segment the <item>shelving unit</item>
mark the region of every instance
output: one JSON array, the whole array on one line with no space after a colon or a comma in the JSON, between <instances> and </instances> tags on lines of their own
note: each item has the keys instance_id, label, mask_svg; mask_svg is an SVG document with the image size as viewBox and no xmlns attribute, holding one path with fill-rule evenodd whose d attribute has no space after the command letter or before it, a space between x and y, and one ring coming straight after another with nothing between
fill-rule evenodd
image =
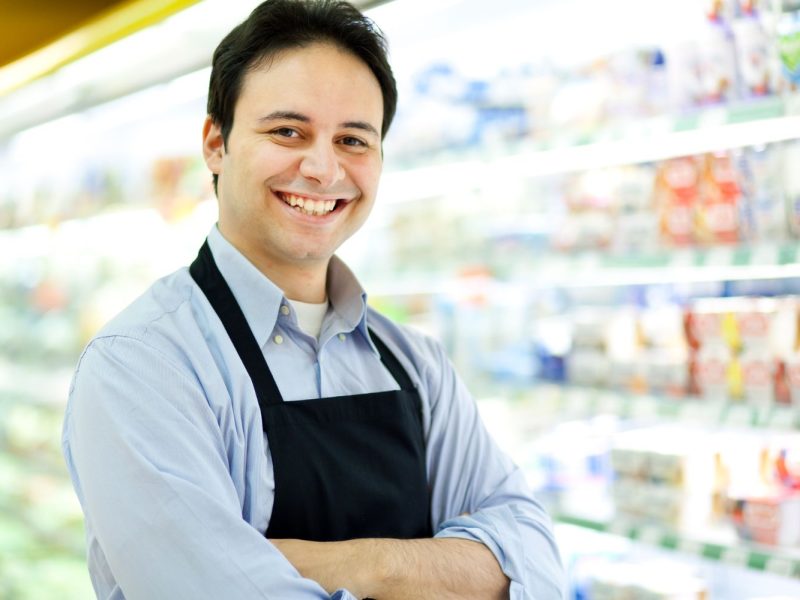
<instances>
[{"instance_id":1,"label":"shelving unit","mask_svg":"<svg viewBox=\"0 0 800 600\"><path fill-rule=\"evenodd\" d=\"M488 148L479 145L423 152L395 161L389 151L373 222L341 254L357 270L365 264L363 280L372 300L416 304L417 312L447 311L448 327L459 318L471 320L480 309L496 311L491 326L513 317L489 300L526 302L544 296L631 287L800 279L800 240L796 238L724 245L658 249L639 252L591 250L559 252L550 247L495 255L454 251L451 262L418 260L413 268L396 269L369 236L384 240L398 210L421 213L441 205L457 215L463 198L477 191L501 189L497 197L488 194L483 216L503 214L503 185L521 180L546 180L588 171L800 139L800 95L795 92L643 117L621 115L592 130L563 128L548 138L507 139ZM167 53L181 57L174 65L143 54L131 67L100 75L99 63L117 64L98 54L85 60L83 68L68 69L0 101L0 162L8 140L22 130L67 115L81 115L99 131L141 113L142 128L163 119L170 124L201 106L208 55L224 29L247 13L247 3L203 2L185 13L196 17L194 26L171 19L163 28L176 27ZM47 218L23 228L0 231L0 262L16 274L0 278L0 292L27 298L49 260L66 260L61 249L103 235L103 252L81 245L82 279L69 290L79 301L71 306L84 309L101 281L129 282L129 297L142 281L183 264L213 221L213 201L198 206L196 212L170 220L141 197L129 205L127 197L97 213L77 214L64 221ZM475 389L500 396L514 426L525 428L525 416L537 416L536 427L524 432L534 436L549 424L609 415L631 424L661 422L785 434L800 431L800 408L786 405L755 406L741 402L719 402L623 392L603 388L547 384L531 381L484 381ZM775 574L796 582L800 577L800 550L689 536L665 526L615 519L607 521L555 510L556 521L717 563ZM2 494L0 512L16 516L0 519L0 545L31 564L47 555L61 561L71 578L80 569L83 553L76 505L69 506L54 520L42 522L16 498ZM21 405L42 413L44 422L59 418L67 392L76 348L65 349L63 366L26 364L16 356L0 356L0 415ZM40 476L69 490L64 472L58 472L59 448L54 434L42 454L32 445L0 460L0 479L7 489ZM473 223L485 239L539 235L542 215L494 221L476 215ZM14 586L23 586L24 567L0 564L0 580L17 568ZM576 40L586 19L557 23ZM98 259L103 253L125 268L110 276ZM168 158L199 153L199 148L173 145ZM416 6L447 23L447 7L422 6ZM465 346L494 341L495 330L466 340ZM480 9L468 1L459 15L469 22ZM541 8L552 21L560 2L543 2ZM514 333L520 343L529 342L526 320ZM415 16L409 29L431 25L435 19ZM21 594L20 588L0 585L0 596ZM142 245L138 230L154 232L152 243ZM464 299L470 310L454 317L453 308ZM496 11L530 10L513 1ZM225 18L209 18L214 5L225 8ZM141 47L149 34L145 31L127 45ZM24 273L11 270L22 258L29 267ZM476 365L462 363L462 373L469 376ZM402 57L405 49L393 43L393 56ZM392 42L394 18L385 27ZM0 450L8 440L0 427ZM67 319L74 332L80 318ZM162 158L151 148L147 160ZM123 251L136 247L135 260ZM428 233L440 237L448 232L441 229ZM403 134L396 124L390 137ZM609 14L629 14L605 8ZM537 318L530 309L524 318Z\"/></svg>"},{"instance_id":2,"label":"shelving unit","mask_svg":"<svg viewBox=\"0 0 800 600\"><path fill-rule=\"evenodd\" d=\"M514 398L513 403L521 410L545 417L562 419L569 418L582 418L602 414L614 415L624 419L651 421L655 420L704 425L712 427L722 426L745 427L766 430L774 429L784 431L800 430L800 409L789 405L756 406L742 401L712 401L699 398L674 398L591 387L539 384L531 387L519 388L505 388L504 393Z\"/></svg>"},{"instance_id":3,"label":"shelving unit","mask_svg":"<svg viewBox=\"0 0 800 600\"><path fill-rule=\"evenodd\" d=\"M717 543L700 540L685 534L678 533L658 525L639 525L619 520L605 522L569 514L557 514L553 517L559 522L622 537L648 545L729 565L767 572L790 578L800 578L800 553L765 547L758 547L735 542L725 543Z\"/></svg>"},{"instance_id":4,"label":"shelving unit","mask_svg":"<svg viewBox=\"0 0 800 600\"><path fill-rule=\"evenodd\" d=\"M800 138L800 94L783 97L768 97L734 105L693 110L682 116L662 116L625 122L604 128L590 137L576 137L565 131L549 144L518 143L517 148L488 159L484 156L461 161L450 159L446 162L429 166L387 172L382 183L385 202L406 202L453 192L453 187L466 188L483 185L507 173L520 177L540 177L654 161L750 146L756 146Z\"/></svg>"},{"instance_id":5,"label":"shelving unit","mask_svg":"<svg viewBox=\"0 0 800 600\"><path fill-rule=\"evenodd\" d=\"M591 132L560 130L547 139L512 142L494 148L448 149L396 164L389 162L382 183L374 243L356 244L345 258L368 271L367 287L379 307L390 307L426 329L442 333L463 375L470 377L488 412L500 411L498 436L523 466L537 451L528 447L552 425L607 415L633 427L646 423L667 423L727 431L749 431L764 436L795 434L800 427L798 408L790 405L757 405L739 401L711 401L693 397L675 398L566 384L551 385L513 374L514 382L493 377L476 348L483 344L502 354L507 348L516 353L511 361L534 362L530 328L537 317L536 304L542 304L547 318L566 297L609 302L624 295L613 292L627 288L718 289L717 294L744 287L727 284L780 281L788 284L800 277L800 244L796 238L762 240L710 246L669 247L629 252L594 250L559 252L541 241L548 233L542 222L551 216L540 212L501 220L508 180L556 180L578 173L735 149L781 143L800 138L800 100L796 92L651 117L619 118ZM800 572L799 549L755 545L739 541L731 528L721 539L696 537L664 525L617 518L605 521L554 507L555 521L590 531L601 532L723 567L742 567L753 573L771 573L792 581L786 592L793 598ZM433 207L437 220L428 233L421 219L405 225L407 234L422 237L424 246L448 230L460 231L462 222L439 215L473 211L483 201L486 236L520 241L494 253L481 254L478 245L449 247L449 261L425 260L424 253L394 269L383 247L397 221Z\"/></svg>"}]
</instances>

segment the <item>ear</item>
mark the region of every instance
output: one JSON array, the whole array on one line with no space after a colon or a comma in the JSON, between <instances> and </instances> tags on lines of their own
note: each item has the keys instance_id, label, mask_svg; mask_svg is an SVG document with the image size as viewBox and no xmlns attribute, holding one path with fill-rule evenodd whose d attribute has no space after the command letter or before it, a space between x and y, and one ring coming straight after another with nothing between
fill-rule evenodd
<instances>
[{"instance_id":1,"label":"ear","mask_svg":"<svg viewBox=\"0 0 800 600\"><path fill-rule=\"evenodd\" d=\"M222 164L222 160L225 150L221 129L219 125L214 122L210 116L206 116L203 127L203 153L206 164L212 173L219 175L221 171Z\"/></svg>"}]
</instances>

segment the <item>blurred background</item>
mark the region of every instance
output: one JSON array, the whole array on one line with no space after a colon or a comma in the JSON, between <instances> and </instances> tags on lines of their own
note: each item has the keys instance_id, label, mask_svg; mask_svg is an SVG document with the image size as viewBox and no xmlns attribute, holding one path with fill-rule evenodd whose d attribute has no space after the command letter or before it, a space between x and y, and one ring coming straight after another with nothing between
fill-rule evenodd
<instances>
[{"instance_id":1,"label":"blurred background","mask_svg":"<svg viewBox=\"0 0 800 600\"><path fill-rule=\"evenodd\" d=\"M339 252L363 281L376 308L441 340L472 390L491 431L520 465L553 515L570 578L571 599L759 600L800 597L800 90L800 0L494 0L393 0L359 3L387 34L400 93L399 111L385 145L384 176L372 221ZM1 3L0 77L0 598L90 599L81 514L60 454L60 427L71 375L82 348L102 324L143 291L155 279L189 263L215 219L216 204L199 148L211 54L218 41L258 3L244 0L140 0L131 2Z\"/></svg>"}]
</instances>

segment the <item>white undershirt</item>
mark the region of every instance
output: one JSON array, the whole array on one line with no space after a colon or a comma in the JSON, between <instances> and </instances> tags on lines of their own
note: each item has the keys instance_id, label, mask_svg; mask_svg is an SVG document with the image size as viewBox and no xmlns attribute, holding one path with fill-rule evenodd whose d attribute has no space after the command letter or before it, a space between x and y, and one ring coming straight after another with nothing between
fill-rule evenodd
<instances>
[{"instance_id":1,"label":"white undershirt","mask_svg":"<svg viewBox=\"0 0 800 600\"><path fill-rule=\"evenodd\" d=\"M318 339L321 331L322 324L328 308L329 304L327 300L322 303L306 303L290 299L289 301L295 311L299 327L306 333Z\"/></svg>"}]
</instances>

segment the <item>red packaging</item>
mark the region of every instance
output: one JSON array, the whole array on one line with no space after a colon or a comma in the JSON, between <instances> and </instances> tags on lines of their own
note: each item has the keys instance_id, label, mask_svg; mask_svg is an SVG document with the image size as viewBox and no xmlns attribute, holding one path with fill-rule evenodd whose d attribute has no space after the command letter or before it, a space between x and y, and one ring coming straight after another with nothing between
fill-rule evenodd
<instances>
[{"instance_id":1,"label":"red packaging","mask_svg":"<svg viewBox=\"0 0 800 600\"><path fill-rule=\"evenodd\" d=\"M714 244L736 243L739 238L739 207L742 195L733 161L728 153L706 154L703 161L701 192L695 213L695 237L699 243Z\"/></svg>"},{"instance_id":2,"label":"red packaging","mask_svg":"<svg viewBox=\"0 0 800 600\"><path fill-rule=\"evenodd\" d=\"M683 157L664 161L659 167L656 177L655 195L659 214L659 221L661 236L667 245L678 246L683 246L692 244L694 240L693 233L693 214L699 193L700 173L698 164L693 157Z\"/></svg>"}]
</instances>

